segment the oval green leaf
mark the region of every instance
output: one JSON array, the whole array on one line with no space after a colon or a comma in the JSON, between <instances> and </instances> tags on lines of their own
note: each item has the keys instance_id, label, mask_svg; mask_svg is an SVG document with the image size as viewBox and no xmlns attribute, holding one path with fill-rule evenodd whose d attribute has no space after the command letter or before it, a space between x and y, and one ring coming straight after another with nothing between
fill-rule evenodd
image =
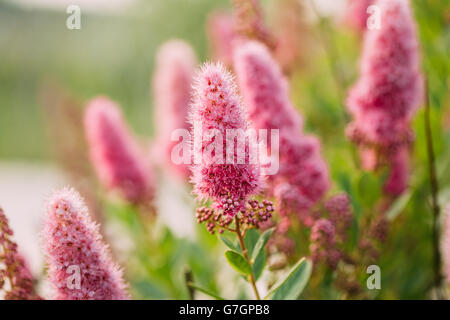
<instances>
[{"instance_id":1,"label":"oval green leaf","mask_svg":"<svg viewBox=\"0 0 450 320\"><path fill-rule=\"evenodd\" d=\"M245 275L250 275L252 271L251 267L244 257L238 253L234 251L225 251L225 256L229 264L236 270L241 273Z\"/></svg>"},{"instance_id":2,"label":"oval green leaf","mask_svg":"<svg viewBox=\"0 0 450 320\"><path fill-rule=\"evenodd\" d=\"M312 263L309 259L302 258L282 277L281 277L269 292L265 298L266 299L272 296L272 300L293 300L297 299L302 292L309 280L312 270Z\"/></svg>"},{"instance_id":3,"label":"oval green leaf","mask_svg":"<svg viewBox=\"0 0 450 320\"><path fill-rule=\"evenodd\" d=\"M275 228L271 228L271 229L266 230L259 238L253 250L251 257L251 261L254 262L262 250L263 250L267 243L269 239Z\"/></svg>"}]
</instances>

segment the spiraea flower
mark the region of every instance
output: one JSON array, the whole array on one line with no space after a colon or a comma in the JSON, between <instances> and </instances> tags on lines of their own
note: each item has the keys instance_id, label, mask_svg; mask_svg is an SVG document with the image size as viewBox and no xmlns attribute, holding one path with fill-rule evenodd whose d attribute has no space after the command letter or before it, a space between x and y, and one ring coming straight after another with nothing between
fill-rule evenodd
<instances>
[{"instance_id":1,"label":"spiraea flower","mask_svg":"<svg viewBox=\"0 0 450 320\"><path fill-rule=\"evenodd\" d=\"M341 193L334 196L327 200L324 204L325 209L327 210L329 215L329 219L333 224L335 228L336 234L341 240L345 241L347 232L351 225L353 221L353 215L348 195L344 193Z\"/></svg>"},{"instance_id":2,"label":"spiraea flower","mask_svg":"<svg viewBox=\"0 0 450 320\"><path fill-rule=\"evenodd\" d=\"M200 200L213 199L217 208L223 209L226 214L233 216L240 210L244 208L248 196L258 193L261 187L261 177L259 165L250 161L248 143L245 147L245 163L238 163L238 148L233 148L234 160L230 164L226 157L228 143L235 143L236 141L227 141L227 133L231 130L247 130L249 126L246 112L243 108L231 75L221 64L204 64L195 80L193 102L190 117L194 142L194 162L191 179L194 186L194 192Z\"/></svg>"},{"instance_id":3,"label":"spiraea flower","mask_svg":"<svg viewBox=\"0 0 450 320\"><path fill-rule=\"evenodd\" d=\"M423 83L420 71L419 52L416 30L410 6L408 0L380 0L375 3L380 10L380 29L369 30L365 36L362 56L360 64L360 78L348 94L347 106L354 119L347 129L349 137L360 146L363 151L370 150L377 163L386 163L394 167L391 171L396 174L400 171L398 157L391 157L397 152L404 152L403 147L411 143L412 137L410 122L415 112L420 105L423 95Z\"/></svg>"},{"instance_id":4,"label":"spiraea flower","mask_svg":"<svg viewBox=\"0 0 450 320\"><path fill-rule=\"evenodd\" d=\"M86 137L88 142L91 161L96 171L100 181L105 187L111 190L117 191L127 200L132 203L146 203L153 198L153 178L149 167L143 154L142 150L131 134L125 123L119 108L115 103L105 97L97 97L89 102L85 114L84 120Z\"/></svg>"},{"instance_id":5,"label":"spiraea flower","mask_svg":"<svg viewBox=\"0 0 450 320\"><path fill-rule=\"evenodd\" d=\"M35 293L33 285L33 277L22 255L18 251L18 245L12 240L13 232L9 225L8 220L2 209L0 207L0 296L6 300L38 300L43 299Z\"/></svg>"},{"instance_id":6,"label":"spiraea flower","mask_svg":"<svg viewBox=\"0 0 450 320\"><path fill-rule=\"evenodd\" d=\"M234 11L235 27L236 33L240 36L247 39L254 39L263 42L271 49L275 49L276 45L276 40L267 27L264 21L263 11L259 0L233 0L232 2Z\"/></svg>"},{"instance_id":7,"label":"spiraea flower","mask_svg":"<svg viewBox=\"0 0 450 320\"><path fill-rule=\"evenodd\" d=\"M211 54L214 60L217 60L222 62L228 66L232 64L233 47L237 36L235 29L234 18L232 14L224 11L216 11L211 13L208 17L206 28L206 32L208 37Z\"/></svg>"},{"instance_id":8,"label":"spiraea flower","mask_svg":"<svg viewBox=\"0 0 450 320\"><path fill-rule=\"evenodd\" d=\"M187 119L190 101L190 95L193 77L196 66L196 58L193 49L185 42L181 40L171 40L162 45L157 54L155 75L153 81L155 100L155 124L158 140L158 149L163 155L162 162L169 164L171 168L183 178L188 178L190 174L188 166L183 164L176 164L172 159L172 155L173 147L180 142L172 140L171 135L175 130L180 129L189 130L189 125Z\"/></svg>"},{"instance_id":9,"label":"spiraea flower","mask_svg":"<svg viewBox=\"0 0 450 320\"><path fill-rule=\"evenodd\" d=\"M67 300L124 300L129 298L124 281L122 277L122 272L117 265L113 262L100 234L98 225L92 222L88 210L80 196L74 189L65 188L54 193L50 198L47 205L43 234L43 245L48 265L48 278L55 290L53 298Z\"/></svg>"},{"instance_id":10,"label":"spiraea flower","mask_svg":"<svg viewBox=\"0 0 450 320\"><path fill-rule=\"evenodd\" d=\"M235 48L234 64L243 97L254 125L257 129L279 129L279 172L269 180L270 191L278 200L278 208L281 214L286 213L299 213L303 219L308 217L302 213L307 212L309 208L321 198L328 188L329 180L327 167L320 154L320 143L316 138L304 135L302 131L302 118L289 99L288 85L279 67L271 56L267 48L262 44L255 41L250 41Z\"/></svg>"},{"instance_id":11,"label":"spiraea flower","mask_svg":"<svg viewBox=\"0 0 450 320\"><path fill-rule=\"evenodd\" d=\"M363 33L367 28L367 22L369 15L367 12L368 7L373 4L376 0L349 0L346 6L346 9L344 19L345 24L357 31Z\"/></svg>"},{"instance_id":12,"label":"spiraea flower","mask_svg":"<svg viewBox=\"0 0 450 320\"><path fill-rule=\"evenodd\" d=\"M314 224L311 229L310 240L310 250L312 259L316 264L321 261L324 262L332 268L335 269L340 259L340 252L335 248L336 243L336 239L335 228L333 224L330 220L326 219L318 219Z\"/></svg>"}]
</instances>

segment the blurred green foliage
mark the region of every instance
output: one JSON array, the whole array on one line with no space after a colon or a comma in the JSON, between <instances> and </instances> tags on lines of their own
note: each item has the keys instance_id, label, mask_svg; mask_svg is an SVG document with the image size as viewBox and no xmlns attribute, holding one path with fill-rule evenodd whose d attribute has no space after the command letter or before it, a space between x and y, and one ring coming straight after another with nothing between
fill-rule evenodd
<instances>
[{"instance_id":1,"label":"blurred green foliage","mask_svg":"<svg viewBox=\"0 0 450 320\"><path fill-rule=\"evenodd\" d=\"M204 24L208 11L227 4L226 0L153 0L138 2L138 6L116 15L104 15L81 11L81 30L70 30L65 27L68 15L63 9L51 11L39 10L22 10L0 0L0 122L0 158L23 158L32 159L49 157L49 148L45 136L38 96L43 81L49 80L56 81L76 96L85 101L96 95L104 94L119 102L124 109L127 118L138 133L147 134L152 132L151 110L152 102L152 94L150 90L150 81L154 66L155 53L158 46L169 38L182 38L190 42L196 50L199 60L205 60L207 53L207 48Z\"/></svg>"}]
</instances>

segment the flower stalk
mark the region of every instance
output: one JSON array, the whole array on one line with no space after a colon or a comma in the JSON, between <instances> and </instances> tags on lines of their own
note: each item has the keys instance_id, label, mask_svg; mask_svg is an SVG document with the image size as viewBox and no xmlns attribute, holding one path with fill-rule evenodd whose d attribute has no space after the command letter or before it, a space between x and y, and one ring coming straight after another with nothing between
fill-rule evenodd
<instances>
[{"instance_id":1,"label":"flower stalk","mask_svg":"<svg viewBox=\"0 0 450 320\"><path fill-rule=\"evenodd\" d=\"M433 281L436 292L437 298L441 300L444 299L444 295L442 291L442 278L441 266L442 262L440 250L440 207L438 201L439 188L436 170L434 149L432 135L430 119L430 99L428 85L428 81L426 78L425 85L425 90L426 96L424 117L425 123L425 131L428 160L430 185L431 191L431 205L433 216L433 229L432 234L433 256L434 282Z\"/></svg>"},{"instance_id":2,"label":"flower stalk","mask_svg":"<svg viewBox=\"0 0 450 320\"><path fill-rule=\"evenodd\" d=\"M241 234L240 224L240 220L237 215L235 217L236 231L242 252L244 257L249 264L251 268L253 268L253 264L251 260L248 255L248 251L246 248L242 232ZM255 296L257 300L261 300L258 290L256 286L256 282L252 271L248 277L250 283L254 292Z\"/></svg>"}]
</instances>

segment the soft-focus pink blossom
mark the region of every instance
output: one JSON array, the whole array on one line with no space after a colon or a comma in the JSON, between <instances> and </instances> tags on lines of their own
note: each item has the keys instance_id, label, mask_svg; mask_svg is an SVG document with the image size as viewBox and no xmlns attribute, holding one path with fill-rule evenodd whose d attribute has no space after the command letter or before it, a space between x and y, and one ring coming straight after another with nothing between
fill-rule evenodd
<instances>
[{"instance_id":1,"label":"soft-focus pink blossom","mask_svg":"<svg viewBox=\"0 0 450 320\"><path fill-rule=\"evenodd\" d=\"M347 101L347 106L354 118L353 127L369 141L378 144L389 144L398 140L408 129L408 123L421 103L423 94L422 78L420 72L419 51L415 25L413 19L411 9L407 0L380 0L375 4L380 8L381 28L372 30L366 33L360 67L360 78L350 91Z\"/></svg>"},{"instance_id":2,"label":"soft-focus pink blossom","mask_svg":"<svg viewBox=\"0 0 450 320\"><path fill-rule=\"evenodd\" d=\"M228 66L232 64L233 45L237 36L234 27L234 19L231 13L219 11L221 12L214 12L208 17L206 30L209 42L211 53L214 60L218 60Z\"/></svg>"},{"instance_id":3,"label":"soft-focus pink blossom","mask_svg":"<svg viewBox=\"0 0 450 320\"><path fill-rule=\"evenodd\" d=\"M369 18L369 14L367 12L367 8L375 2L375 0L348 0L347 2L344 20L347 25L352 28L359 32L364 32L367 28L367 19Z\"/></svg>"},{"instance_id":4,"label":"soft-focus pink blossom","mask_svg":"<svg viewBox=\"0 0 450 320\"><path fill-rule=\"evenodd\" d=\"M187 179L190 174L188 166L181 164L176 164L172 161L171 154L174 146L180 142L172 141L171 136L175 129L189 129L189 125L187 119L190 101L190 95L196 64L196 58L193 49L185 42L181 40L171 40L162 45L158 52L156 62L156 69L153 81L155 100L155 124L157 136L157 143L159 151L163 154L162 162L169 164L171 168L182 177Z\"/></svg>"},{"instance_id":5,"label":"soft-focus pink blossom","mask_svg":"<svg viewBox=\"0 0 450 320\"><path fill-rule=\"evenodd\" d=\"M226 132L230 129L240 129L245 130L249 128L247 115L241 104L234 82L229 72L220 64L205 64L201 69L196 79L194 89L194 99L191 108L190 121L192 125L194 140L198 130L202 132L201 150L194 150L195 153L200 153L201 163L192 166L192 175L191 179L194 186L194 192L201 201L211 197L216 203L217 207L221 208L231 215L235 214L239 209L243 207L248 196L257 193L261 186L261 179L259 166L248 161L248 144L246 144L246 155L244 164L232 163L226 163ZM214 145L215 141L223 141L223 155L207 152L208 148ZM215 130L213 138L208 140L205 136L209 130ZM237 147L234 151L234 159L237 160Z\"/></svg>"},{"instance_id":6,"label":"soft-focus pink blossom","mask_svg":"<svg viewBox=\"0 0 450 320\"><path fill-rule=\"evenodd\" d=\"M289 99L288 85L279 67L271 56L268 50L263 44L254 41L250 41L235 48L234 64L243 97L254 125L257 129L279 129L280 137L279 151L280 157L279 172L270 179L270 190L278 200L278 209L281 214L290 213L298 213L304 221L307 216L304 213L323 196L329 186L328 169L320 154L320 144L318 140L310 136L305 136L302 132L302 119Z\"/></svg>"},{"instance_id":7,"label":"soft-focus pink blossom","mask_svg":"<svg viewBox=\"0 0 450 320\"><path fill-rule=\"evenodd\" d=\"M295 109L289 97L289 90L287 80L265 46L259 42L253 41L247 41L235 49L234 56L234 66L237 76L242 94L251 119L256 127L270 129L279 129L283 132L289 130L295 130L300 131L302 127L302 118Z\"/></svg>"},{"instance_id":8,"label":"soft-focus pink blossom","mask_svg":"<svg viewBox=\"0 0 450 320\"><path fill-rule=\"evenodd\" d=\"M324 205L329 214L329 219L333 224L335 228L336 234L342 240L346 240L346 234L351 225L353 221L353 216L350 204L350 200L347 194L342 193L334 196L327 200Z\"/></svg>"},{"instance_id":9,"label":"soft-focus pink blossom","mask_svg":"<svg viewBox=\"0 0 450 320\"><path fill-rule=\"evenodd\" d=\"M153 185L152 176L148 165L140 147L131 134L125 123L119 108L115 103L105 97L97 97L89 102L86 110L84 119L86 136L88 142L91 160L102 184L106 187L113 190L119 191L124 198L133 203L144 203L153 198Z\"/></svg>"},{"instance_id":10,"label":"soft-focus pink blossom","mask_svg":"<svg viewBox=\"0 0 450 320\"><path fill-rule=\"evenodd\" d=\"M391 168L391 177L385 190L389 193L397 194L406 187L407 173L406 146L411 143L412 137L410 122L415 112L422 102L423 94L423 83L420 71L419 48L414 20L408 0L378 0L375 4L380 10L381 28L366 32L360 66L360 77L349 93L347 101L347 106L354 119L347 129L348 136L361 147L363 155L372 152L370 156L371 167L377 167L376 163L387 163Z\"/></svg>"},{"instance_id":11,"label":"soft-focus pink blossom","mask_svg":"<svg viewBox=\"0 0 450 320\"><path fill-rule=\"evenodd\" d=\"M312 258L315 264L322 261L328 264L331 268L335 269L340 259L340 255L339 251L335 248L336 240L335 228L333 224L330 220L326 219L318 219L314 224L311 229L310 240L310 250Z\"/></svg>"},{"instance_id":12,"label":"soft-focus pink blossom","mask_svg":"<svg viewBox=\"0 0 450 320\"><path fill-rule=\"evenodd\" d=\"M45 218L43 234L44 248L48 265L48 277L55 290L55 299L72 300L120 300L129 299L122 276L122 272L112 260L108 251L108 247L104 244L99 231L99 226L91 221L87 208L80 196L75 190L66 188L56 192L50 197Z\"/></svg>"}]
</instances>

